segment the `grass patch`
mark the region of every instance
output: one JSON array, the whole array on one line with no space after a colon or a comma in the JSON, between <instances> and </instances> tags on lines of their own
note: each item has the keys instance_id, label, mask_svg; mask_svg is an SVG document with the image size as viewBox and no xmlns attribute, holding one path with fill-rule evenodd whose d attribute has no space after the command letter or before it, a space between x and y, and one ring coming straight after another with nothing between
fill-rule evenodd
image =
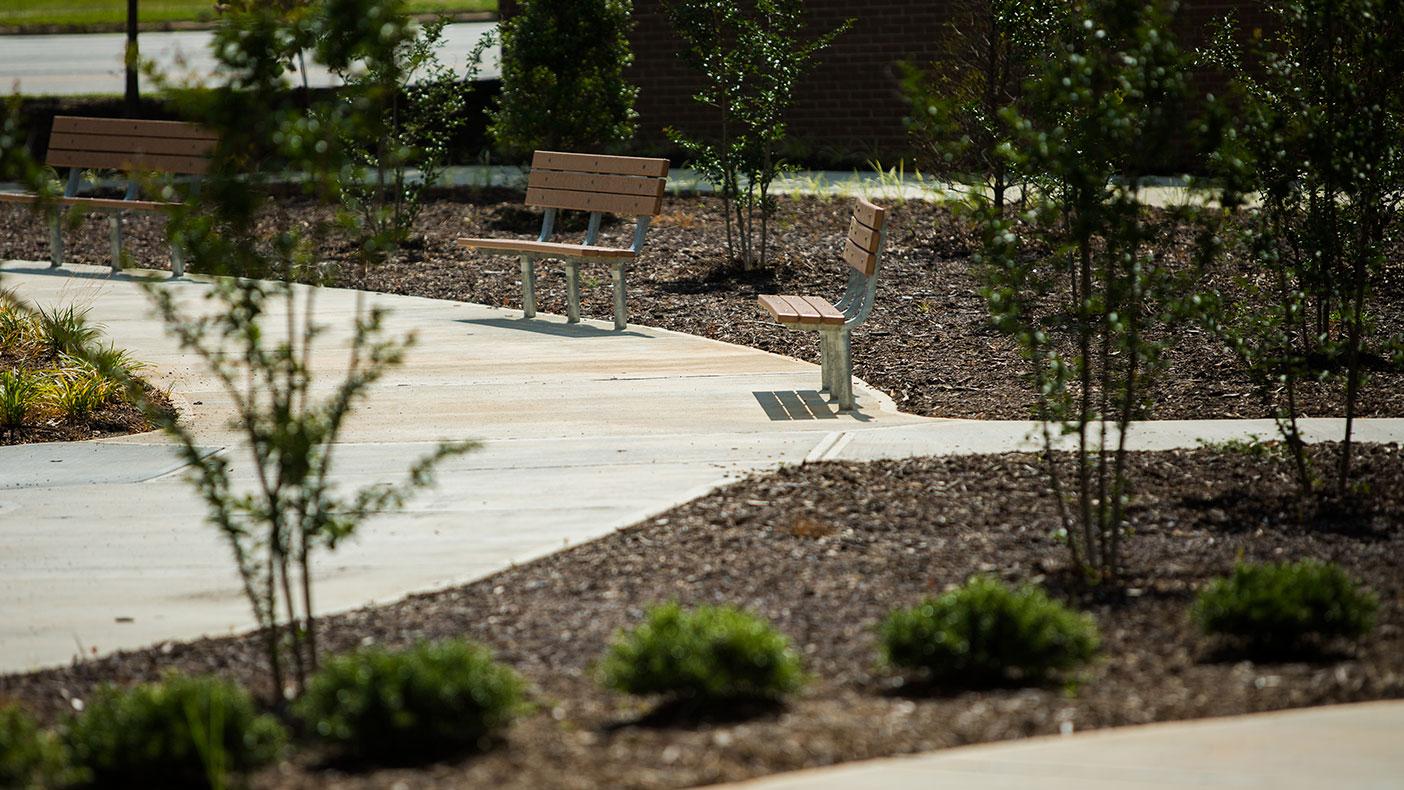
<instances>
[{"instance_id":1,"label":"grass patch","mask_svg":"<svg viewBox=\"0 0 1404 790\"><path fill-rule=\"evenodd\" d=\"M24 29L68 28L75 29L120 27L126 24L126 4L93 0L8 0L0 6L0 27ZM216 18L214 4L207 0L140 0L139 21L143 24L160 24L176 22L213 22ZM410 12L416 14L434 13L497 12L497 0L411 0L406 4Z\"/></svg>"}]
</instances>

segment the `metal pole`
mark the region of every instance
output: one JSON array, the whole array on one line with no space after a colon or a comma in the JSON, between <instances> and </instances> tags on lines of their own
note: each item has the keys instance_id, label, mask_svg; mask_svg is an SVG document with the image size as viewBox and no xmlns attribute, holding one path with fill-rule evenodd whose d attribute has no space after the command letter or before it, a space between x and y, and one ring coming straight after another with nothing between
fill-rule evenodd
<instances>
[{"instance_id":1,"label":"metal pole","mask_svg":"<svg viewBox=\"0 0 1404 790\"><path fill-rule=\"evenodd\" d=\"M125 99L124 103L125 113L128 118L135 118L139 116L138 62L139 61L137 40L138 34L138 0L127 0L127 19L126 72Z\"/></svg>"}]
</instances>

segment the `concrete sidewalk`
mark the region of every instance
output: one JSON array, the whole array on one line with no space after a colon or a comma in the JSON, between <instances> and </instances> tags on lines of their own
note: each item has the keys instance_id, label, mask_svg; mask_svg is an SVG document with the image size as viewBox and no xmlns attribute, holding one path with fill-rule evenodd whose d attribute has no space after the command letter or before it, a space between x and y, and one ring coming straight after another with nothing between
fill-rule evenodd
<instances>
[{"instance_id":1,"label":"concrete sidewalk","mask_svg":"<svg viewBox=\"0 0 1404 790\"><path fill-rule=\"evenodd\" d=\"M1404 786L1404 702L1376 702L1185 722L1137 726L948 749L930 753L854 763L834 767L794 772L733 784L712 786L712 790L1095 790L1130 790L1136 788L1254 788L1265 790L1396 790Z\"/></svg>"},{"instance_id":2,"label":"concrete sidewalk","mask_svg":"<svg viewBox=\"0 0 1404 790\"><path fill-rule=\"evenodd\" d=\"M479 439L482 449L442 464L437 487L417 497L404 512L376 518L320 565L316 605L325 613L472 580L518 562L608 533L745 475L805 461L878 458L1033 449L1040 445L1031 422L983 422L921 418L898 413L888 397L859 383L855 413L838 413L819 395L817 366L752 349L637 325L618 332L603 321L569 325L554 315L524 321L518 311L447 301L319 289L315 315L328 327L314 355L328 389L338 378L357 301L388 307L391 335L418 334L404 365L383 378L343 431L336 472L346 486L396 479L439 440ZM0 446L0 671L32 669L119 649L247 630L253 625L222 538L203 522L205 507L182 477L167 439L157 433L96 442ZM148 379L169 391L209 452L225 452L250 483L227 397L200 364L168 337L136 280L149 279L197 311L209 289L199 277L168 279L162 272L111 273L104 267L11 262L3 265L3 285L38 306L78 305L135 359L149 363ZM1148 422L1134 427L1129 444L1145 450L1196 446L1198 440L1274 435L1270 421ZM1404 440L1404 420L1363 420L1356 427L1362 441ZM1339 421L1321 420L1307 426L1319 439L1339 435ZM281 317L271 313L265 326L281 327Z\"/></svg>"},{"instance_id":3,"label":"concrete sidewalk","mask_svg":"<svg viewBox=\"0 0 1404 790\"><path fill-rule=\"evenodd\" d=\"M520 312L462 303L324 289L317 293L317 317L328 326L315 356L329 388L336 380L357 300L390 308L389 330L419 336L404 365L382 380L348 426L338 451L338 478L348 486L392 479L440 440L478 439L484 447L441 466L438 487L416 498L405 512L372 519L353 540L318 563L318 609L325 613L468 581L574 543L598 537L748 474L808 461L1034 449L1033 423L927 419L897 413L888 397L857 383L857 412L838 414L817 395L817 366L754 350L636 325L617 333L604 321L571 326L553 315L525 321ZM253 626L229 557L161 435L148 434L98 442L0 447L0 672L28 670L114 650L247 630ZM745 787L960 787L1307 786L1298 779L1340 787L1404 787L1404 760L1396 747L1404 730L1404 704L1307 711L1304 719L1248 718L1239 730L1233 719L965 749L771 778ZM238 435L227 428L229 401L199 364L167 337L136 281L150 277L195 309L209 288L198 276L169 281L163 273L110 274L105 267L4 263L0 283L37 306L78 305L134 358L151 363L147 378L169 390L209 451L228 453L235 469L249 478ZM1127 439L1136 448L1194 447L1199 440L1273 436L1267 420L1139 423ZM1361 441L1404 441L1404 420L1358 421ZM1339 420L1309 421L1316 438L1339 436Z\"/></svg>"}]
</instances>

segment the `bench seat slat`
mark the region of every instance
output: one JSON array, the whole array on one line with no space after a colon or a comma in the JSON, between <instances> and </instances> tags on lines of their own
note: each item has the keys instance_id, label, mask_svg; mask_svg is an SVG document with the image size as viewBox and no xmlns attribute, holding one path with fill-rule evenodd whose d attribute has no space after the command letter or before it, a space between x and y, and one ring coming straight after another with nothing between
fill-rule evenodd
<instances>
[{"instance_id":1,"label":"bench seat slat","mask_svg":"<svg viewBox=\"0 0 1404 790\"><path fill-rule=\"evenodd\" d=\"M646 197L532 187L528 187L525 201L527 205L541 207L640 215L656 215L661 211L662 195Z\"/></svg>"},{"instance_id":2,"label":"bench seat slat","mask_svg":"<svg viewBox=\"0 0 1404 790\"><path fill-rule=\"evenodd\" d=\"M532 169L576 171L643 177L666 177L668 172L669 159L597 155L549 151L536 151L533 157Z\"/></svg>"},{"instance_id":3,"label":"bench seat slat","mask_svg":"<svg viewBox=\"0 0 1404 790\"><path fill-rule=\"evenodd\" d=\"M117 198L96 198L78 196L74 197L61 197L55 198L54 202L59 205L70 206L87 206L102 209L132 210L141 211L154 211L166 209L179 204L159 201L141 200L128 200Z\"/></svg>"},{"instance_id":4,"label":"bench seat slat","mask_svg":"<svg viewBox=\"0 0 1404 790\"><path fill-rule=\"evenodd\" d=\"M486 251L509 253L525 252L552 253L558 254L562 258L581 258L599 260L626 260L636 258L636 253L630 249L588 246L578 244L500 239L460 238L456 241L461 246Z\"/></svg>"},{"instance_id":5,"label":"bench seat slat","mask_svg":"<svg viewBox=\"0 0 1404 790\"><path fill-rule=\"evenodd\" d=\"M840 324L844 323L844 315L823 298L811 296L763 295L758 297L761 303L780 323L795 323L807 325Z\"/></svg>"}]
</instances>

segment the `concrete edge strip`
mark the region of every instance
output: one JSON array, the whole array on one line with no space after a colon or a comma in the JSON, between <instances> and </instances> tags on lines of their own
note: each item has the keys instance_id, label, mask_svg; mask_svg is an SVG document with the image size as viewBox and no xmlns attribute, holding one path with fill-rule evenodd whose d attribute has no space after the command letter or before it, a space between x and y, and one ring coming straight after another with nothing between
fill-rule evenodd
<instances>
[{"instance_id":1,"label":"concrete edge strip","mask_svg":"<svg viewBox=\"0 0 1404 790\"><path fill-rule=\"evenodd\" d=\"M845 431L829 432L805 457L804 463L811 463L826 460L831 460L852 440L853 436L850 432Z\"/></svg>"}]
</instances>

